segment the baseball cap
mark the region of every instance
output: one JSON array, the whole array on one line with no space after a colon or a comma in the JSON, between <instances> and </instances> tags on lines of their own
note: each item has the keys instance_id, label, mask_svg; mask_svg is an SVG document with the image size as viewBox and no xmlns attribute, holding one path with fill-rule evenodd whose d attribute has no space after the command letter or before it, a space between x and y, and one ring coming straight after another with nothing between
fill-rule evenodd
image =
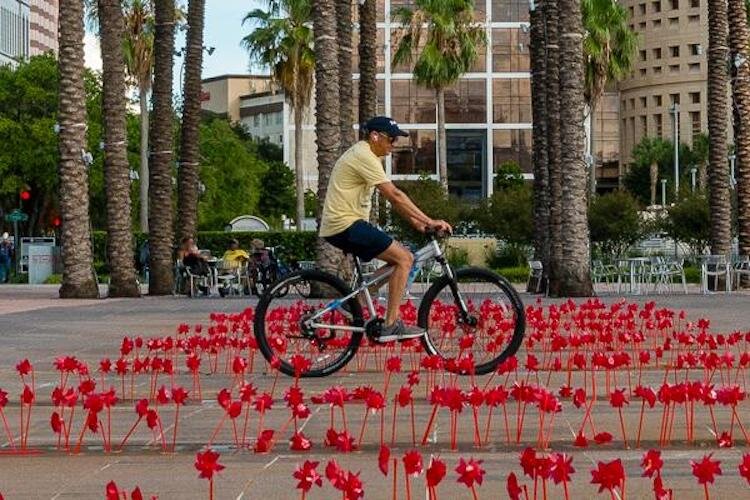
<instances>
[{"instance_id":1,"label":"baseball cap","mask_svg":"<svg viewBox=\"0 0 750 500\"><path fill-rule=\"evenodd\" d=\"M390 117L382 116L377 116L364 123L364 129L368 132L375 131L384 133L391 137L395 137L400 136L405 137L409 136L408 132L400 129L398 123Z\"/></svg>"}]
</instances>

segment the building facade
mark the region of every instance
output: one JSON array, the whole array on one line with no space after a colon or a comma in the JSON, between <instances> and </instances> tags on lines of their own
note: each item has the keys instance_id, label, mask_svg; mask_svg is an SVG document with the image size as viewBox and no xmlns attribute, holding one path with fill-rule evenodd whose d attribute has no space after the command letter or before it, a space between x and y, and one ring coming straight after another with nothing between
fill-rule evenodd
<instances>
[{"instance_id":1,"label":"building facade","mask_svg":"<svg viewBox=\"0 0 750 500\"><path fill-rule=\"evenodd\" d=\"M692 145L694 137L707 129L707 60L706 55L708 33L706 0L624 0L623 3L629 11L631 28L639 34L640 42L635 64L631 76L620 83L621 153L625 164L632 162L632 149L644 137L659 137L675 141L675 118L678 124L678 142Z\"/></svg>"},{"instance_id":2,"label":"building facade","mask_svg":"<svg viewBox=\"0 0 750 500\"><path fill-rule=\"evenodd\" d=\"M30 55L32 56L46 53L51 51L57 54L58 50L58 26L59 0L35 0L31 2L30 11Z\"/></svg>"},{"instance_id":3,"label":"building facade","mask_svg":"<svg viewBox=\"0 0 750 500\"><path fill-rule=\"evenodd\" d=\"M19 61L27 59L30 54L30 25L31 11L29 2L24 0L0 0L0 64L15 64Z\"/></svg>"},{"instance_id":4,"label":"building facade","mask_svg":"<svg viewBox=\"0 0 750 500\"><path fill-rule=\"evenodd\" d=\"M213 113L225 118L234 123L240 121L240 103L243 96L271 91L271 78L266 75L222 75L202 80L202 110Z\"/></svg>"}]
</instances>

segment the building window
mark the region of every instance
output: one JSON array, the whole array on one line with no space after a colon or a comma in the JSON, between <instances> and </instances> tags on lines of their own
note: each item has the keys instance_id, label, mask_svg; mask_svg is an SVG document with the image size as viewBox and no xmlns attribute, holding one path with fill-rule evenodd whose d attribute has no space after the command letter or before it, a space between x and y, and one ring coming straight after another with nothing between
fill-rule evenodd
<instances>
[{"instance_id":1,"label":"building window","mask_svg":"<svg viewBox=\"0 0 750 500\"><path fill-rule=\"evenodd\" d=\"M673 65L669 65L669 70L670 74L679 73L680 67L680 65L679 64L675 64Z\"/></svg>"},{"instance_id":2,"label":"building window","mask_svg":"<svg viewBox=\"0 0 750 500\"><path fill-rule=\"evenodd\" d=\"M531 130L495 130L493 133L493 170L497 170L498 166L507 161L513 161L517 162L523 172L532 172L531 159Z\"/></svg>"},{"instance_id":3,"label":"building window","mask_svg":"<svg viewBox=\"0 0 750 500\"><path fill-rule=\"evenodd\" d=\"M661 27L662 23L662 20L660 19L656 19L652 20L652 27L656 28Z\"/></svg>"},{"instance_id":4,"label":"building window","mask_svg":"<svg viewBox=\"0 0 750 500\"><path fill-rule=\"evenodd\" d=\"M280 113L276 113L276 123L277 125L281 125L283 120L283 113L279 112Z\"/></svg>"},{"instance_id":5,"label":"building window","mask_svg":"<svg viewBox=\"0 0 750 500\"><path fill-rule=\"evenodd\" d=\"M677 46L671 46L669 47L670 57L679 57L680 53L680 49L678 44Z\"/></svg>"},{"instance_id":6,"label":"building window","mask_svg":"<svg viewBox=\"0 0 750 500\"><path fill-rule=\"evenodd\" d=\"M417 175L423 173L431 175L436 174L436 133L432 130L409 130L409 138L401 138L398 142L392 154L392 173L396 175Z\"/></svg>"},{"instance_id":7,"label":"building window","mask_svg":"<svg viewBox=\"0 0 750 500\"><path fill-rule=\"evenodd\" d=\"M635 110L635 98L631 98L629 101L630 107L631 110Z\"/></svg>"},{"instance_id":8,"label":"building window","mask_svg":"<svg viewBox=\"0 0 750 500\"><path fill-rule=\"evenodd\" d=\"M646 76L647 72L647 70L646 68L642 68L639 70L640 76Z\"/></svg>"},{"instance_id":9,"label":"building window","mask_svg":"<svg viewBox=\"0 0 750 500\"><path fill-rule=\"evenodd\" d=\"M445 114L447 123L486 123L486 84L484 79L481 80L461 80L456 84L450 87L445 90Z\"/></svg>"},{"instance_id":10,"label":"building window","mask_svg":"<svg viewBox=\"0 0 750 500\"><path fill-rule=\"evenodd\" d=\"M700 71L700 63L691 63L689 64L688 65L688 72L691 73L699 73Z\"/></svg>"},{"instance_id":11,"label":"building window","mask_svg":"<svg viewBox=\"0 0 750 500\"><path fill-rule=\"evenodd\" d=\"M630 20L631 19L634 17L634 8L635 7L632 6L628 7Z\"/></svg>"},{"instance_id":12,"label":"building window","mask_svg":"<svg viewBox=\"0 0 750 500\"><path fill-rule=\"evenodd\" d=\"M679 23L679 17L671 17L667 20L669 21L669 26L672 27L677 26Z\"/></svg>"},{"instance_id":13,"label":"building window","mask_svg":"<svg viewBox=\"0 0 750 500\"><path fill-rule=\"evenodd\" d=\"M530 35L519 29L494 29L492 32L492 38L493 72L512 72L527 71L530 69L529 52Z\"/></svg>"},{"instance_id":14,"label":"building window","mask_svg":"<svg viewBox=\"0 0 750 500\"><path fill-rule=\"evenodd\" d=\"M670 0L670 6L671 10L675 10L679 9L679 0Z\"/></svg>"},{"instance_id":15,"label":"building window","mask_svg":"<svg viewBox=\"0 0 750 500\"><path fill-rule=\"evenodd\" d=\"M261 120L261 116L263 115L254 115L253 120L254 127L260 127Z\"/></svg>"},{"instance_id":16,"label":"building window","mask_svg":"<svg viewBox=\"0 0 750 500\"><path fill-rule=\"evenodd\" d=\"M647 125L647 118L644 114L639 117L640 127L640 136L645 138L648 134Z\"/></svg>"},{"instance_id":17,"label":"building window","mask_svg":"<svg viewBox=\"0 0 750 500\"><path fill-rule=\"evenodd\" d=\"M654 114L653 117L655 135L660 138L662 137L663 131L662 114Z\"/></svg>"},{"instance_id":18,"label":"building window","mask_svg":"<svg viewBox=\"0 0 750 500\"><path fill-rule=\"evenodd\" d=\"M436 107L434 91L430 90L418 85L412 80L392 80L391 85L392 92L391 99L391 114L396 121L403 123L436 123ZM446 103L446 112L448 107Z\"/></svg>"},{"instance_id":19,"label":"building window","mask_svg":"<svg viewBox=\"0 0 750 500\"><path fill-rule=\"evenodd\" d=\"M647 53L646 50L640 50L639 53L640 61L646 61L647 57Z\"/></svg>"},{"instance_id":20,"label":"building window","mask_svg":"<svg viewBox=\"0 0 750 500\"><path fill-rule=\"evenodd\" d=\"M641 30L645 30L646 28L646 22L644 21L639 23L639 29Z\"/></svg>"},{"instance_id":21,"label":"building window","mask_svg":"<svg viewBox=\"0 0 750 500\"><path fill-rule=\"evenodd\" d=\"M646 5L645 3L641 3L640 5L639 3L639 14L641 15L645 15L646 13Z\"/></svg>"},{"instance_id":22,"label":"building window","mask_svg":"<svg viewBox=\"0 0 750 500\"><path fill-rule=\"evenodd\" d=\"M652 52L654 59L659 60L661 59L662 55L662 53L661 48L654 48L653 47Z\"/></svg>"},{"instance_id":23,"label":"building window","mask_svg":"<svg viewBox=\"0 0 750 500\"><path fill-rule=\"evenodd\" d=\"M692 8L696 8L700 7L700 0L690 0L690 7Z\"/></svg>"},{"instance_id":24,"label":"building window","mask_svg":"<svg viewBox=\"0 0 750 500\"><path fill-rule=\"evenodd\" d=\"M688 23L692 24L699 23L700 17L699 15L689 15L688 18Z\"/></svg>"},{"instance_id":25,"label":"building window","mask_svg":"<svg viewBox=\"0 0 750 500\"><path fill-rule=\"evenodd\" d=\"M697 135L698 135L702 132L701 127L701 118L700 111L694 111L690 113L691 127L692 135L692 139L695 140Z\"/></svg>"},{"instance_id":26,"label":"building window","mask_svg":"<svg viewBox=\"0 0 750 500\"><path fill-rule=\"evenodd\" d=\"M493 119L494 123L531 123L531 102L530 79L509 79L505 80L493 80Z\"/></svg>"},{"instance_id":27,"label":"building window","mask_svg":"<svg viewBox=\"0 0 750 500\"><path fill-rule=\"evenodd\" d=\"M661 1L655 1L651 2L652 7L652 11L653 13L657 13L661 12Z\"/></svg>"},{"instance_id":28,"label":"building window","mask_svg":"<svg viewBox=\"0 0 750 500\"><path fill-rule=\"evenodd\" d=\"M702 50L700 44L689 44L690 55L693 56L697 56L701 55Z\"/></svg>"},{"instance_id":29,"label":"building window","mask_svg":"<svg viewBox=\"0 0 750 500\"><path fill-rule=\"evenodd\" d=\"M378 29L376 36L376 44L375 48L376 56L376 72L380 73L384 72L385 62L385 29ZM359 42L359 31L354 30L353 35L353 45L354 49L352 52L352 67L354 72L359 72L359 52L357 49ZM395 50L396 45L393 45L393 50ZM394 43L398 43L395 40Z\"/></svg>"},{"instance_id":30,"label":"building window","mask_svg":"<svg viewBox=\"0 0 750 500\"><path fill-rule=\"evenodd\" d=\"M662 107L662 96L660 95L656 95L652 98L654 106L660 107L661 105Z\"/></svg>"},{"instance_id":31,"label":"building window","mask_svg":"<svg viewBox=\"0 0 750 500\"><path fill-rule=\"evenodd\" d=\"M639 98L641 108L645 108L647 104L647 98L644 96L643 96Z\"/></svg>"},{"instance_id":32,"label":"building window","mask_svg":"<svg viewBox=\"0 0 750 500\"><path fill-rule=\"evenodd\" d=\"M662 67L660 66L654 66L652 69L654 75L658 75L662 74Z\"/></svg>"},{"instance_id":33,"label":"building window","mask_svg":"<svg viewBox=\"0 0 750 500\"><path fill-rule=\"evenodd\" d=\"M492 22L525 22L529 20L529 4L527 0L492 0ZM411 1L400 0L391 2L391 8L393 12L395 3L414 3Z\"/></svg>"},{"instance_id":34,"label":"building window","mask_svg":"<svg viewBox=\"0 0 750 500\"><path fill-rule=\"evenodd\" d=\"M700 97L700 92L689 92L691 103L695 104L699 104L701 102Z\"/></svg>"},{"instance_id":35,"label":"building window","mask_svg":"<svg viewBox=\"0 0 750 500\"><path fill-rule=\"evenodd\" d=\"M674 105L675 104L679 105L680 103L680 94L678 93L673 93L675 94L670 94L670 104Z\"/></svg>"}]
</instances>

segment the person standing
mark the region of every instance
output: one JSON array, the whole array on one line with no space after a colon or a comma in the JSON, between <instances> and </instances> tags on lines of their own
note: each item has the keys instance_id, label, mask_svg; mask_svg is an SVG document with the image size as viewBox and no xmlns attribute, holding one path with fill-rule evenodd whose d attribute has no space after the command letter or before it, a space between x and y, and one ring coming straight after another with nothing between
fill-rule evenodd
<instances>
[{"instance_id":1,"label":"person standing","mask_svg":"<svg viewBox=\"0 0 750 500\"><path fill-rule=\"evenodd\" d=\"M7 232L4 232L0 241L0 283L7 283L10 279L11 263L13 259L14 249L13 243Z\"/></svg>"}]
</instances>

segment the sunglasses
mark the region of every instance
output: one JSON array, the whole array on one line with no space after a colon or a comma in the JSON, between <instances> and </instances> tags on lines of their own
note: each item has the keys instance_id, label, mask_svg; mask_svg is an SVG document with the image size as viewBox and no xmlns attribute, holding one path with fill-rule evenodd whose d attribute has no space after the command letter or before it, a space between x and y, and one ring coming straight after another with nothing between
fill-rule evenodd
<instances>
[{"instance_id":1,"label":"sunglasses","mask_svg":"<svg viewBox=\"0 0 750 500\"><path fill-rule=\"evenodd\" d=\"M378 134L387 139L388 139L391 145L394 145L395 143L398 139L398 137L393 137L387 134L382 132L378 132Z\"/></svg>"}]
</instances>

